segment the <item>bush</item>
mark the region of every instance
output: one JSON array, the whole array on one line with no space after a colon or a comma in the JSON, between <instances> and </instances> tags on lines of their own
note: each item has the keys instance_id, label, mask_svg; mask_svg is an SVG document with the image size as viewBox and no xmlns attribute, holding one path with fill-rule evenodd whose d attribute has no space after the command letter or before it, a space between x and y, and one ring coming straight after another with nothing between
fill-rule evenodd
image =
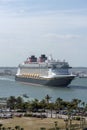
<instances>
[{"instance_id":1,"label":"bush","mask_svg":"<svg viewBox=\"0 0 87 130\"><path fill-rule=\"evenodd\" d=\"M41 126L40 130L46 130L46 128L42 127Z\"/></svg>"},{"instance_id":2,"label":"bush","mask_svg":"<svg viewBox=\"0 0 87 130\"><path fill-rule=\"evenodd\" d=\"M32 117L32 114L24 114L25 117Z\"/></svg>"},{"instance_id":3,"label":"bush","mask_svg":"<svg viewBox=\"0 0 87 130\"><path fill-rule=\"evenodd\" d=\"M75 119L79 121L80 121L80 117L76 117Z\"/></svg>"},{"instance_id":4,"label":"bush","mask_svg":"<svg viewBox=\"0 0 87 130\"><path fill-rule=\"evenodd\" d=\"M56 128L51 128L47 130L60 130L57 126Z\"/></svg>"}]
</instances>

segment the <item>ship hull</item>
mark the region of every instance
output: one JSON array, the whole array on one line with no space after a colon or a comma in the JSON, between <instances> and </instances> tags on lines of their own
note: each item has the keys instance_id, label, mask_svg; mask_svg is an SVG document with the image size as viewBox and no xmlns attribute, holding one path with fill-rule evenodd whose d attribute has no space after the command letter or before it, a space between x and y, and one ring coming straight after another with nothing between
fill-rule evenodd
<instances>
[{"instance_id":1,"label":"ship hull","mask_svg":"<svg viewBox=\"0 0 87 130\"><path fill-rule=\"evenodd\" d=\"M18 76L16 74L15 79L17 81L27 83L35 84L42 85L51 86L64 87L68 86L74 78L76 76L69 76L63 77L49 78L33 78Z\"/></svg>"}]
</instances>

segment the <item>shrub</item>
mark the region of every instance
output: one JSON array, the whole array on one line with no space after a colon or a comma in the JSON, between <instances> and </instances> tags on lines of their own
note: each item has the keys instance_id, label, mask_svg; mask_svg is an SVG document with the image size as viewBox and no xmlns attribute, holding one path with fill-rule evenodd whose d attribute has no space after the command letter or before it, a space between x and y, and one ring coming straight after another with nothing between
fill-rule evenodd
<instances>
[{"instance_id":1,"label":"shrub","mask_svg":"<svg viewBox=\"0 0 87 130\"><path fill-rule=\"evenodd\" d=\"M60 130L57 126L56 128L51 128L47 130Z\"/></svg>"},{"instance_id":2,"label":"shrub","mask_svg":"<svg viewBox=\"0 0 87 130\"><path fill-rule=\"evenodd\" d=\"M32 114L24 114L25 117L32 117Z\"/></svg>"},{"instance_id":3,"label":"shrub","mask_svg":"<svg viewBox=\"0 0 87 130\"><path fill-rule=\"evenodd\" d=\"M76 117L75 119L79 121L80 119L80 117Z\"/></svg>"},{"instance_id":4,"label":"shrub","mask_svg":"<svg viewBox=\"0 0 87 130\"><path fill-rule=\"evenodd\" d=\"M46 128L42 127L41 126L40 130L46 130Z\"/></svg>"}]
</instances>

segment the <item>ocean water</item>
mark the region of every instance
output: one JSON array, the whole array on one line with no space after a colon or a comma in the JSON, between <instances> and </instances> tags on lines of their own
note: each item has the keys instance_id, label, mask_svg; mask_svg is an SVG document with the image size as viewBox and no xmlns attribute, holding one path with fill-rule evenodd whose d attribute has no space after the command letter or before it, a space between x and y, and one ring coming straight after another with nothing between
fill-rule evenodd
<instances>
[{"instance_id":1,"label":"ocean water","mask_svg":"<svg viewBox=\"0 0 87 130\"><path fill-rule=\"evenodd\" d=\"M86 102L87 104L87 78L75 78L69 86L69 87L62 88L60 87L55 87L41 86L37 86L39 85L32 86L28 84L25 84L15 81L15 77L13 76L0 76L0 95L1 99L2 97L17 96L15 97L20 96L24 95L22 94L27 94L27 97L28 95L30 100L36 98L40 100L44 98L48 94L52 97L51 100L54 101L59 97L65 100L71 101L72 99L76 98L81 99L81 100Z\"/></svg>"}]
</instances>

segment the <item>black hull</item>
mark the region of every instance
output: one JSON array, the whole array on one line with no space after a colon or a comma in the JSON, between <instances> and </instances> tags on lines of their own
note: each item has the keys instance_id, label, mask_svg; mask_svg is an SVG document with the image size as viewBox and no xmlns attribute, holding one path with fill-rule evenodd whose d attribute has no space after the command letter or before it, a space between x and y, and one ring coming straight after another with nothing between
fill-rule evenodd
<instances>
[{"instance_id":1,"label":"black hull","mask_svg":"<svg viewBox=\"0 0 87 130\"><path fill-rule=\"evenodd\" d=\"M17 81L28 83L42 85L51 86L64 87L68 86L74 78L74 76L61 77L55 78L45 79L47 78L30 78L28 77L29 78L25 77L18 76L16 74L15 79Z\"/></svg>"}]
</instances>

